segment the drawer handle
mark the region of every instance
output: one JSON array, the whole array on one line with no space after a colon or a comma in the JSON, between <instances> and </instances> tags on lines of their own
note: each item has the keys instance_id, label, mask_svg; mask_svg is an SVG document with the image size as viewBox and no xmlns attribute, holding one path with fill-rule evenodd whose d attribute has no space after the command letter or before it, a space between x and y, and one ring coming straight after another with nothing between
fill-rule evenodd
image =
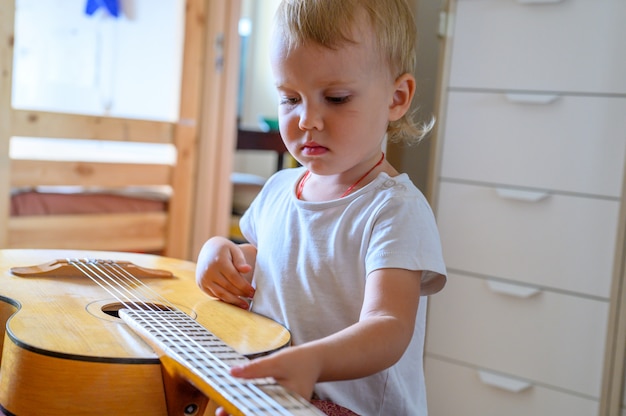
<instances>
[{"instance_id":1,"label":"drawer handle","mask_svg":"<svg viewBox=\"0 0 626 416\"><path fill-rule=\"evenodd\" d=\"M564 0L517 0L518 3L525 4L541 4L558 3Z\"/></svg>"},{"instance_id":2,"label":"drawer handle","mask_svg":"<svg viewBox=\"0 0 626 416\"><path fill-rule=\"evenodd\" d=\"M537 288L512 284L501 282L488 280L487 283L489 289L495 293L507 295L519 298L529 298L542 292Z\"/></svg>"},{"instance_id":3,"label":"drawer handle","mask_svg":"<svg viewBox=\"0 0 626 416\"><path fill-rule=\"evenodd\" d=\"M480 380L485 384L494 387L507 391L515 393L521 392L531 387L532 383L525 381L508 377L507 377L482 370L478 371Z\"/></svg>"},{"instance_id":4,"label":"drawer handle","mask_svg":"<svg viewBox=\"0 0 626 416\"><path fill-rule=\"evenodd\" d=\"M508 101L513 103L520 104L540 104L544 105L549 104L557 100L561 96L554 94L540 94L518 93L506 93L505 96Z\"/></svg>"},{"instance_id":5,"label":"drawer handle","mask_svg":"<svg viewBox=\"0 0 626 416\"><path fill-rule=\"evenodd\" d=\"M537 202L549 196L549 193L545 191L529 191L496 187L496 193L502 198L528 202Z\"/></svg>"}]
</instances>

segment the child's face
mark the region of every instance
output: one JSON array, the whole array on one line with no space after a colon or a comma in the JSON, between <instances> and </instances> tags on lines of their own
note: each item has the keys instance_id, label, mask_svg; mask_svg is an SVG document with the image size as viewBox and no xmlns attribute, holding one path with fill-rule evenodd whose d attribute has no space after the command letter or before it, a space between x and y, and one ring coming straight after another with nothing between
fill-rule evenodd
<instances>
[{"instance_id":1,"label":"child's face","mask_svg":"<svg viewBox=\"0 0 626 416\"><path fill-rule=\"evenodd\" d=\"M388 65L380 56L375 47L372 33L355 32L352 36L358 43L345 43L334 50L315 44L306 44L287 53L282 43L276 36L272 46L271 61L280 101L279 110L280 132L290 153L304 166L317 175L334 175L348 172L354 168L359 169L380 156L381 145L389 121L401 116L394 107L396 83Z\"/></svg>"}]
</instances>

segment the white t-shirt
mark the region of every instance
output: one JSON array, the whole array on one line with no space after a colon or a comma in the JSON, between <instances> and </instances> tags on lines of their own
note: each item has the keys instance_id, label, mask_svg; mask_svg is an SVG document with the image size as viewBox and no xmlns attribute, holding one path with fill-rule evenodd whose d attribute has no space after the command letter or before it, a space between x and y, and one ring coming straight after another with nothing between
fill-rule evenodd
<instances>
[{"instance_id":1,"label":"white t-shirt","mask_svg":"<svg viewBox=\"0 0 626 416\"><path fill-rule=\"evenodd\" d=\"M427 415L423 367L426 297L440 288L446 274L438 232L432 211L425 198L404 173L392 178L384 172L366 186L343 198L324 202L301 201L296 198L295 190L305 168L281 170L271 177L243 217L240 224L243 236L258 249L253 282L257 289L252 310L286 326L291 332L294 346L327 336L358 322L363 300L367 275L380 268L399 268L422 271L422 294L413 338L400 361L388 369L368 377L347 381L318 383L314 391L322 399L332 401L361 415Z\"/></svg>"}]
</instances>

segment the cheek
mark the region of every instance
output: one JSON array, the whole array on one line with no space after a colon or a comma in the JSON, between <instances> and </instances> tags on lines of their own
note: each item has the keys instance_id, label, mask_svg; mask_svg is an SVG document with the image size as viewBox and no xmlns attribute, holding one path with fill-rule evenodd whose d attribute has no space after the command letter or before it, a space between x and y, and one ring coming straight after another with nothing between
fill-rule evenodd
<instances>
[{"instance_id":1,"label":"cheek","mask_svg":"<svg viewBox=\"0 0 626 416\"><path fill-rule=\"evenodd\" d=\"M301 136L301 132L298 126L298 118L288 114L280 113L279 111L279 129L281 137L286 146L290 153L294 154L293 153L295 149L294 147Z\"/></svg>"},{"instance_id":2,"label":"cheek","mask_svg":"<svg viewBox=\"0 0 626 416\"><path fill-rule=\"evenodd\" d=\"M279 127L281 135L283 139L288 140L293 139L294 134L295 134L299 131L298 122L298 118L292 113L284 111L280 111L278 116L279 120Z\"/></svg>"},{"instance_id":3,"label":"cheek","mask_svg":"<svg viewBox=\"0 0 626 416\"><path fill-rule=\"evenodd\" d=\"M385 121L383 117L381 117L379 112L372 112L359 109L357 111L346 113L337 118L337 122L334 124L336 127L335 132L343 136L350 137L354 140L363 140L381 130L381 122ZM386 128L386 124L382 129Z\"/></svg>"}]
</instances>

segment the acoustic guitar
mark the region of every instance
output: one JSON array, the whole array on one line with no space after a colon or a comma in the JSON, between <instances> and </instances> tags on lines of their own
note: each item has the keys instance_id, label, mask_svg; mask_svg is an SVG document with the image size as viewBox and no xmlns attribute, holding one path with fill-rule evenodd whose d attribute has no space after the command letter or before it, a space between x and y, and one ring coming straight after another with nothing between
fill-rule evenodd
<instances>
[{"instance_id":1,"label":"acoustic guitar","mask_svg":"<svg viewBox=\"0 0 626 416\"><path fill-rule=\"evenodd\" d=\"M201 292L195 282L195 263L145 254L56 250L0 250L0 321L2 325L0 372L0 405L5 414L18 416L41 415L51 416L64 415L163 415L202 416L209 402L222 406L232 415L323 415L306 400L284 389L272 379L242 380L229 375L229 367L261 354L265 354L287 346L291 336L285 328L271 320L214 299Z\"/></svg>"}]
</instances>

